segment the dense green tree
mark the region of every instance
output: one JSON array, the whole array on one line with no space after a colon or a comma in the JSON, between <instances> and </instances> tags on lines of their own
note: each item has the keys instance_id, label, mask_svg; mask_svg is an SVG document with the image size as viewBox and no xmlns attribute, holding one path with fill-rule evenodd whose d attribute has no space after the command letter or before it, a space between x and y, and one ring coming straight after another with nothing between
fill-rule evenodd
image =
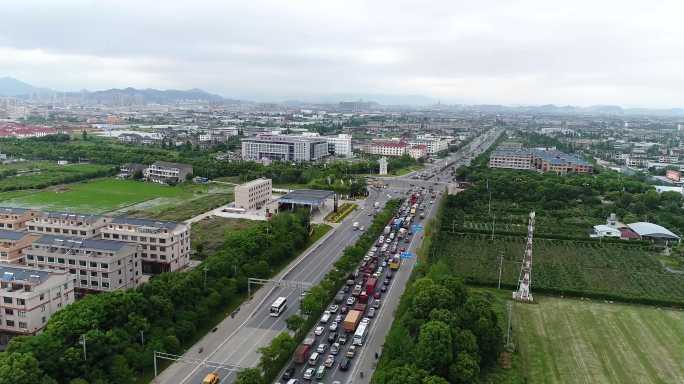
<instances>
[{"instance_id":1,"label":"dense green tree","mask_svg":"<svg viewBox=\"0 0 684 384\"><path fill-rule=\"evenodd\" d=\"M237 375L236 379L235 384L264 384L265 382L263 378L259 369L255 368L247 368L240 371Z\"/></svg>"},{"instance_id":2,"label":"dense green tree","mask_svg":"<svg viewBox=\"0 0 684 384\"><path fill-rule=\"evenodd\" d=\"M460 353L456 358L455 362L449 367L449 381L454 384L467 384L476 383L480 372L480 369L476 358L474 358L471 354L465 353Z\"/></svg>"},{"instance_id":3,"label":"dense green tree","mask_svg":"<svg viewBox=\"0 0 684 384\"><path fill-rule=\"evenodd\" d=\"M453 359L452 346L452 338L450 329L448 325L440 321L433 320L426 323L421 327L417 345L415 351L415 357L419 367L431 373L438 373L446 374L449 366Z\"/></svg>"}]
</instances>

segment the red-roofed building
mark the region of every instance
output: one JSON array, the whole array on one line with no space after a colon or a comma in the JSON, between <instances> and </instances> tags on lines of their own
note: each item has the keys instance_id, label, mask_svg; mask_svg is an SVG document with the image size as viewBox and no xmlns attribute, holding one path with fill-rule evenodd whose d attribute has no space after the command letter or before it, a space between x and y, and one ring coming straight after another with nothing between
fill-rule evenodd
<instances>
[{"instance_id":1,"label":"red-roofed building","mask_svg":"<svg viewBox=\"0 0 684 384\"><path fill-rule=\"evenodd\" d=\"M13 137L17 138L40 137L56 134L59 132L55 129L50 127L35 126L15 123L0 123L0 137Z\"/></svg>"},{"instance_id":2,"label":"red-roofed building","mask_svg":"<svg viewBox=\"0 0 684 384\"><path fill-rule=\"evenodd\" d=\"M378 141L380 140L371 142L369 149L369 153L377 155L390 156L401 156L406 153L407 143L400 141Z\"/></svg>"},{"instance_id":3,"label":"red-roofed building","mask_svg":"<svg viewBox=\"0 0 684 384\"><path fill-rule=\"evenodd\" d=\"M640 236L635 232L629 228L625 227L621 227L623 228L618 228L621 233L620 239L625 240L636 240L640 239Z\"/></svg>"},{"instance_id":4,"label":"red-roofed building","mask_svg":"<svg viewBox=\"0 0 684 384\"><path fill-rule=\"evenodd\" d=\"M391 156L403 156L404 154L408 154L415 159L426 157L428 152L427 146L423 144L417 144L411 145L403 141L395 140L374 140L371 144L367 146L367 152L374 155Z\"/></svg>"}]
</instances>

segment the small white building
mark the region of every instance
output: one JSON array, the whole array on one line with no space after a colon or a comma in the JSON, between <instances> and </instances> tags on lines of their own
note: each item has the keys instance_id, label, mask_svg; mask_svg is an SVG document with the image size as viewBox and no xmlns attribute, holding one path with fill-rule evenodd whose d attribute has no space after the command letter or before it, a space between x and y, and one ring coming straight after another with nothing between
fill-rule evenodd
<instances>
[{"instance_id":1,"label":"small white building","mask_svg":"<svg viewBox=\"0 0 684 384\"><path fill-rule=\"evenodd\" d=\"M622 233L618 229L608 225L602 224L601 225L597 225L593 227L593 231L590 237L595 238L605 238L603 237L620 238Z\"/></svg>"},{"instance_id":2,"label":"small white building","mask_svg":"<svg viewBox=\"0 0 684 384\"><path fill-rule=\"evenodd\" d=\"M337 156L352 157L352 146L351 139L352 141L352 136L348 134L339 134L336 136L326 136L325 138L329 145L330 152Z\"/></svg>"}]
</instances>

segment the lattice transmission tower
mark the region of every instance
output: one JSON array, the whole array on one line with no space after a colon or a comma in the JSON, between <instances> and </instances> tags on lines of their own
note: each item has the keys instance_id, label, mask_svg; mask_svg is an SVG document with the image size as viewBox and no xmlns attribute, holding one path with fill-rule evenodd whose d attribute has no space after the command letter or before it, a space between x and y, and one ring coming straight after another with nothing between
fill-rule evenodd
<instances>
[{"instance_id":1,"label":"lattice transmission tower","mask_svg":"<svg viewBox=\"0 0 684 384\"><path fill-rule=\"evenodd\" d=\"M533 249L533 237L535 221L535 212L533 211L529 214L528 232L523 259L519 276L518 288L513 294L513 299L525 302L532 302L533 298L530 292L531 285Z\"/></svg>"}]
</instances>

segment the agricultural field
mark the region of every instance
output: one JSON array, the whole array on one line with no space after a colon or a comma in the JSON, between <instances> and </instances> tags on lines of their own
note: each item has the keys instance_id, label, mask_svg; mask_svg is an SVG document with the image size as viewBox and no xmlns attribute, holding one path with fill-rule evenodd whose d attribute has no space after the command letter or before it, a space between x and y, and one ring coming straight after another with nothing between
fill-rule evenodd
<instances>
[{"instance_id":1,"label":"agricultural field","mask_svg":"<svg viewBox=\"0 0 684 384\"><path fill-rule=\"evenodd\" d=\"M245 229L255 224L257 222L248 220L216 217L209 217L192 224L191 235L191 242L194 252L193 258L202 259L217 252L222 246L228 233Z\"/></svg>"},{"instance_id":2,"label":"agricultural field","mask_svg":"<svg viewBox=\"0 0 684 384\"><path fill-rule=\"evenodd\" d=\"M139 204L123 210L123 213L133 217L147 218L160 220L179 221L183 221L221 206L228 204L234 200L233 187L223 186L221 187L212 187L206 190L206 194L203 189L196 189L193 195L189 197L181 196L175 198L157 199Z\"/></svg>"},{"instance_id":3,"label":"agricultural field","mask_svg":"<svg viewBox=\"0 0 684 384\"><path fill-rule=\"evenodd\" d=\"M149 208L166 204L177 204L207 190L207 186L191 185L167 186L130 180L121 180L110 178L89 181L56 186L40 191L15 196L11 195L0 201L0 205L16 207L28 207L46 210L86 213L102 213L119 211L127 207L136 206L143 203Z\"/></svg>"},{"instance_id":4,"label":"agricultural field","mask_svg":"<svg viewBox=\"0 0 684 384\"><path fill-rule=\"evenodd\" d=\"M533 384L616 383L684 383L684 312L637 305L609 304L584 300L551 298L538 295L535 304L514 303L512 313L513 340L517 347L522 362L520 369L525 383Z\"/></svg>"},{"instance_id":5,"label":"agricultural field","mask_svg":"<svg viewBox=\"0 0 684 384\"><path fill-rule=\"evenodd\" d=\"M534 263L532 279L533 289L562 294L571 294L577 296L603 296L619 299L646 302L684 303L684 279L681 275L667 272L658 259L658 255L645 246L625 243L604 243L593 241L535 239L534 244ZM511 287L516 287L525 238L509 236L491 236L480 234L450 234L442 232L432 251L441 256L453 273L464 278L470 283L494 286L498 283L499 265L502 264L502 284Z\"/></svg>"},{"instance_id":6,"label":"agricultural field","mask_svg":"<svg viewBox=\"0 0 684 384\"><path fill-rule=\"evenodd\" d=\"M79 164L57 165L56 162L46 161L27 161L9 164L0 164L0 191L8 191L32 189L38 189L53 185L78 181L111 175L114 171L114 167L109 165L93 164Z\"/></svg>"}]
</instances>

